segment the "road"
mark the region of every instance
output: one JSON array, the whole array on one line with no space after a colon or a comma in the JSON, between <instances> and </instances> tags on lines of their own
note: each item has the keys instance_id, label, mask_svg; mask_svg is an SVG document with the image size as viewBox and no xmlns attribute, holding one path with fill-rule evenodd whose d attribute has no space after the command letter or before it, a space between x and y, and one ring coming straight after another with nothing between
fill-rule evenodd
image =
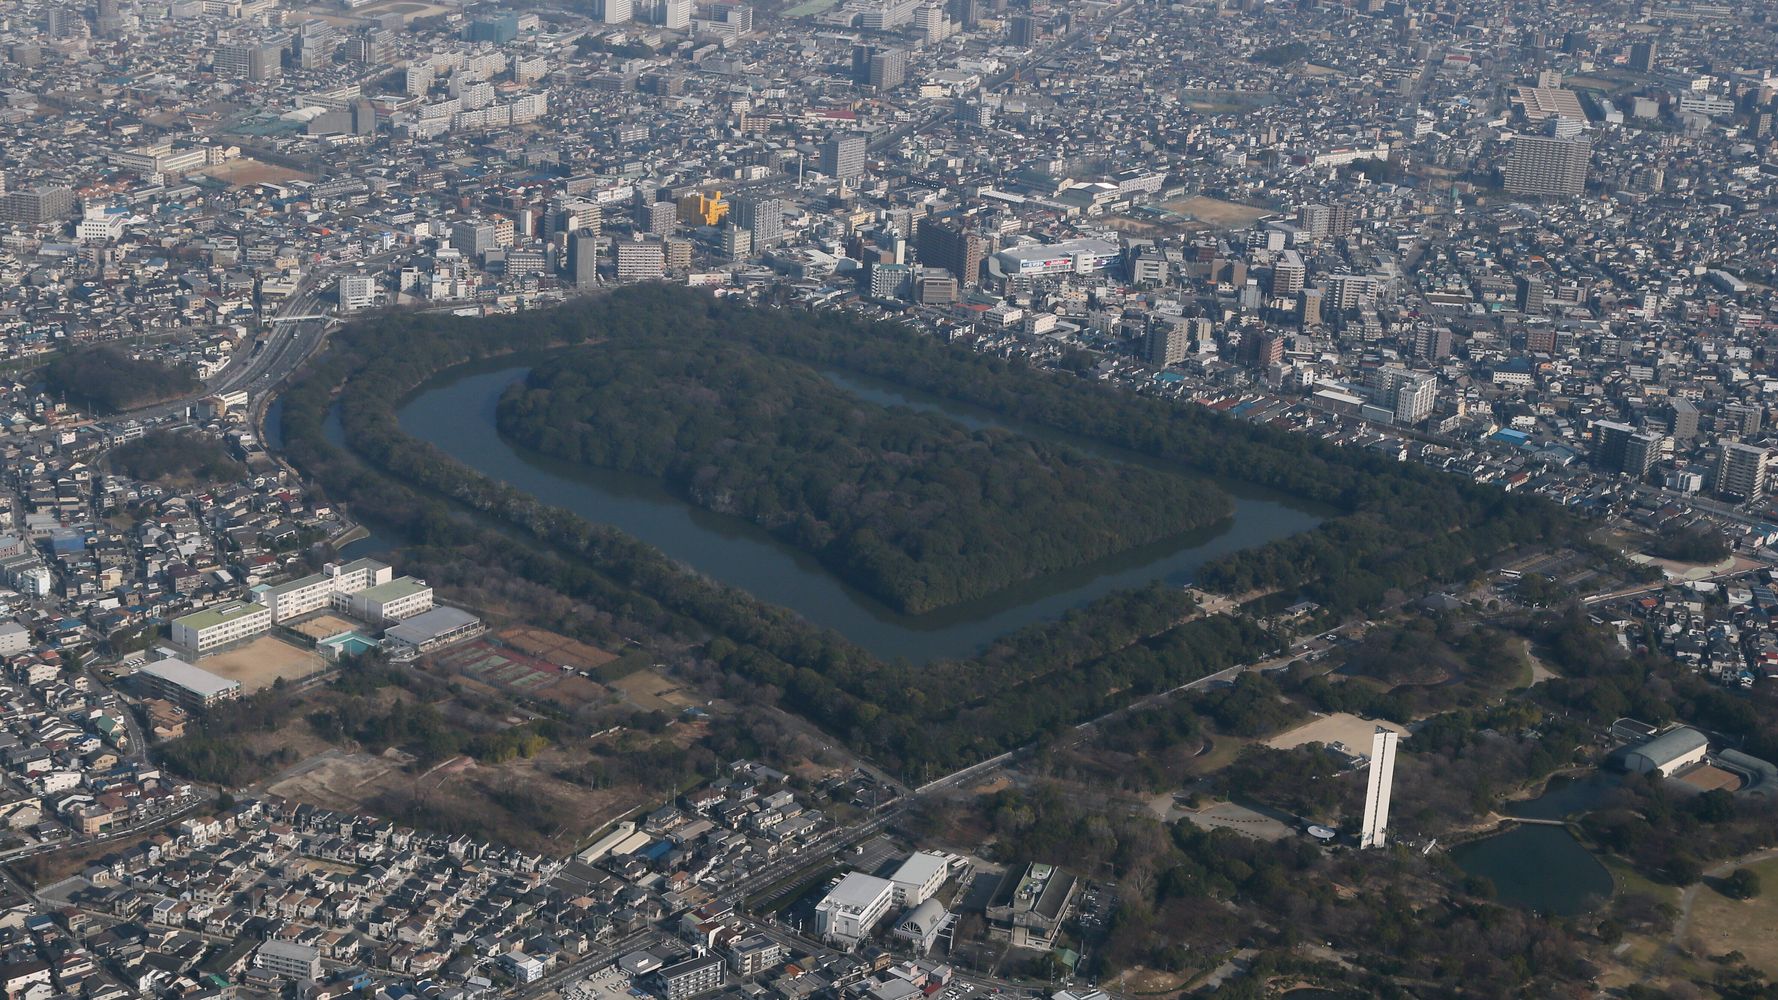
<instances>
[{"instance_id":1,"label":"road","mask_svg":"<svg viewBox=\"0 0 1778 1000\"><path fill-rule=\"evenodd\" d=\"M379 270L408 251L404 247L354 261L319 265L304 276L297 292L284 301L269 320L271 328L265 337L265 346L256 352L250 348L237 351L225 368L210 379L199 394L134 410L119 417L145 422L183 413L204 397L245 390L253 397L261 397L303 365L324 342L327 332L338 320L325 317L329 307L328 294L337 276L363 270Z\"/></svg>"}]
</instances>

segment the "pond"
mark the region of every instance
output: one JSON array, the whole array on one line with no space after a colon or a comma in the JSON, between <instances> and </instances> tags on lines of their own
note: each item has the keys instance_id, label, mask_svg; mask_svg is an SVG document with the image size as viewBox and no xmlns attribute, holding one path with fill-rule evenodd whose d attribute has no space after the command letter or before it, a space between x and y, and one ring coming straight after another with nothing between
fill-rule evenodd
<instances>
[{"instance_id":1,"label":"pond","mask_svg":"<svg viewBox=\"0 0 1778 1000\"><path fill-rule=\"evenodd\" d=\"M710 512L678 498L653 479L556 461L513 445L497 432L494 409L502 392L529 370L509 360L456 367L425 384L398 412L403 429L489 476L591 520L616 527L706 575L797 612L815 624L833 628L880 657L916 662L973 655L995 638L1030 624L1051 620L1113 592L1157 581L1185 585L1207 560L1312 528L1330 513L1325 509L1243 484L1221 484L1234 498L1233 516L1206 529L1147 545L1070 570L1038 577L979 599L917 615L901 614L837 579L812 557L743 520ZM940 411L972 427L996 425L1052 440L1065 440L1126 462L1140 458L1039 428L1027 428L948 401L917 398L868 381L831 376L837 383L874 402ZM392 540L381 530L358 551L381 551Z\"/></svg>"},{"instance_id":2,"label":"pond","mask_svg":"<svg viewBox=\"0 0 1778 1000\"><path fill-rule=\"evenodd\" d=\"M1518 824L1505 832L1457 846L1449 853L1466 874L1489 879L1500 902L1554 915L1571 915L1588 912L1611 897L1615 883L1608 869L1564 827L1538 824ZM1510 814L1535 819L1564 819L1594 808L1618 783L1613 776L1597 773L1581 780L1553 779L1542 796L1510 806Z\"/></svg>"}]
</instances>

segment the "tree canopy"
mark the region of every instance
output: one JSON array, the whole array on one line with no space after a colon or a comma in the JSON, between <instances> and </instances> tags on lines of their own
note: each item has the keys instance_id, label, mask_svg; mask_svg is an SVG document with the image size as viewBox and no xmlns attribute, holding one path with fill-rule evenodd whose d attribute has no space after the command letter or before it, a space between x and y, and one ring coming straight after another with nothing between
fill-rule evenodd
<instances>
[{"instance_id":1,"label":"tree canopy","mask_svg":"<svg viewBox=\"0 0 1778 1000\"><path fill-rule=\"evenodd\" d=\"M692 342L666 347L596 345L539 369L507 393L498 410L501 431L552 457L657 477L702 507L752 520L819 558L841 578L904 612L924 612L1210 523L1229 514L1229 498L1206 481L1090 457L1077 450L996 430L972 431L944 416L860 400L805 366L734 347Z\"/></svg>"}]
</instances>

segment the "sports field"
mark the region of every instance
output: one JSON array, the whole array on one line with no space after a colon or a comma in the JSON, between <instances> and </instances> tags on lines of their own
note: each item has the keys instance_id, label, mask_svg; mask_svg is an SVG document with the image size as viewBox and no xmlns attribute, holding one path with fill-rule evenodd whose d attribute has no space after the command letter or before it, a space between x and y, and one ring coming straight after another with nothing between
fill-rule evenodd
<instances>
[{"instance_id":1,"label":"sports field","mask_svg":"<svg viewBox=\"0 0 1778 1000\"><path fill-rule=\"evenodd\" d=\"M238 681L247 695L271 687L278 678L293 681L317 672L326 667L323 658L312 650L300 648L292 643L266 634L246 644L201 658L196 665L213 674Z\"/></svg>"}]
</instances>

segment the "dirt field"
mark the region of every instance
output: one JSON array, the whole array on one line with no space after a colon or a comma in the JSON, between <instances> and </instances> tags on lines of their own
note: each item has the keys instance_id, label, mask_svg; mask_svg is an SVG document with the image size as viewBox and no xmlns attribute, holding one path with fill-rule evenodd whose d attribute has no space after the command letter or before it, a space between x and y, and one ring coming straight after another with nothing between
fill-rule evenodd
<instances>
[{"instance_id":1,"label":"dirt field","mask_svg":"<svg viewBox=\"0 0 1778 1000\"><path fill-rule=\"evenodd\" d=\"M290 682L324 669L326 663L315 651L302 649L274 636L262 636L250 643L202 658L198 664L204 670L240 682L244 692L250 694L269 687L280 677Z\"/></svg>"},{"instance_id":2,"label":"dirt field","mask_svg":"<svg viewBox=\"0 0 1778 1000\"><path fill-rule=\"evenodd\" d=\"M316 618L290 626L292 630L317 641L358 629L358 624L331 614L325 614Z\"/></svg>"},{"instance_id":3,"label":"dirt field","mask_svg":"<svg viewBox=\"0 0 1778 1000\"><path fill-rule=\"evenodd\" d=\"M315 179L313 175L242 157L234 160L207 168L203 174L236 186L248 186L261 183L283 184L298 180L311 181Z\"/></svg>"},{"instance_id":4,"label":"dirt field","mask_svg":"<svg viewBox=\"0 0 1778 1000\"><path fill-rule=\"evenodd\" d=\"M1730 899L1709 886L1698 890L1687 931L1688 937L1701 954L1718 955L1737 950L1746 956L1748 964L1770 975L1778 975L1778 894L1768 888L1757 898L1745 901ZM1778 858L1749 865L1765 887L1778 886Z\"/></svg>"},{"instance_id":5,"label":"dirt field","mask_svg":"<svg viewBox=\"0 0 1778 1000\"><path fill-rule=\"evenodd\" d=\"M423 828L456 829L558 855L568 855L599 829L642 803L645 794L636 788L593 789L557 776L571 761L562 751L549 751L532 760L516 760L496 766L479 765L467 757L457 757L416 774L404 768L410 759L400 754L371 755L334 749L310 759L268 787L269 793L327 808L382 815Z\"/></svg>"},{"instance_id":6,"label":"dirt field","mask_svg":"<svg viewBox=\"0 0 1778 1000\"><path fill-rule=\"evenodd\" d=\"M498 633L498 638L519 651L540 659L581 670L592 670L618 659L615 654L546 630L530 626L514 626Z\"/></svg>"},{"instance_id":7,"label":"dirt field","mask_svg":"<svg viewBox=\"0 0 1778 1000\"><path fill-rule=\"evenodd\" d=\"M690 706L694 702L681 693L676 683L663 677L651 670L644 670L632 674L613 683L613 687L623 693L630 702L646 710L656 710L671 713Z\"/></svg>"},{"instance_id":8,"label":"dirt field","mask_svg":"<svg viewBox=\"0 0 1778 1000\"><path fill-rule=\"evenodd\" d=\"M1221 200L1199 194L1179 201L1165 203L1164 207L1172 211L1198 220L1212 226L1226 228L1240 228L1248 226L1262 217L1273 214L1271 209Z\"/></svg>"},{"instance_id":9,"label":"dirt field","mask_svg":"<svg viewBox=\"0 0 1778 1000\"><path fill-rule=\"evenodd\" d=\"M1349 750L1359 753L1368 752L1373 731L1380 726L1405 734L1405 727L1382 720L1364 720L1348 713L1334 713L1314 720L1271 739L1267 745L1277 749L1290 749L1314 742L1326 744L1343 743Z\"/></svg>"}]
</instances>

